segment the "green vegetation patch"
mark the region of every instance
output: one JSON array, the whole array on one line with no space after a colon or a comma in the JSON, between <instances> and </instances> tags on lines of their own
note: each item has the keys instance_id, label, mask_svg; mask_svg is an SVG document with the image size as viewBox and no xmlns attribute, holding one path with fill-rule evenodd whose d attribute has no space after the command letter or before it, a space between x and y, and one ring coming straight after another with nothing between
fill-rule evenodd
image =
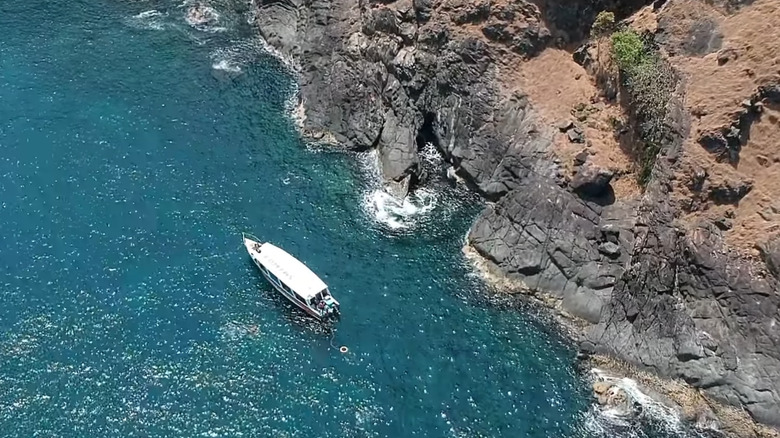
<instances>
[{"instance_id":1,"label":"green vegetation patch","mask_svg":"<svg viewBox=\"0 0 780 438\"><path fill-rule=\"evenodd\" d=\"M633 30L625 29L613 33L611 37L612 57L620 70L623 85L628 92L632 107L639 125L639 135L643 142L641 149L636 154L641 167L639 174L639 181L643 186L648 182L661 144L668 140L669 132L666 122L668 104L672 97L677 81L675 74L668 62L661 58L649 42Z\"/></svg>"}]
</instances>

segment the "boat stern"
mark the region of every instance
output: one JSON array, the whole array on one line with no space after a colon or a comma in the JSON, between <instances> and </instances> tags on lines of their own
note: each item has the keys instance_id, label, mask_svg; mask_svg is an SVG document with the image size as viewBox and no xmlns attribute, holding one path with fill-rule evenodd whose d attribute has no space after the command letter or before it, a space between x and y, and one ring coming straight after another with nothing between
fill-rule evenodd
<instances>
[{"instance_id":1,"label":"boat stern","mask_svg":"<svg viewBox=\"0 0 780 438\"><path fill-rule=\"evenodd\" d=\"M340 306L339 302L335 300L332 296L328 295L325 299L325 304L324 313L326 317L332 318L336 318L340 317Z\"/></svg>"}]
</instances>

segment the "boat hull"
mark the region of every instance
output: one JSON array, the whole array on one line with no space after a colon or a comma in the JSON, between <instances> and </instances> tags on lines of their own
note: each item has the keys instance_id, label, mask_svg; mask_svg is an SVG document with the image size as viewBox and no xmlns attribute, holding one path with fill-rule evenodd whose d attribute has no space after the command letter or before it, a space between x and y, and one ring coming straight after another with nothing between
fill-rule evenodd
<instances>
[{"instance_id":1,"label":"boat hull","mask_svg":"<svg viewBox=\"0 0 780 438\"><path fill-rule=\"evenodd\" d=\"M293 296L286 291L279 285L275 279L268 275L262 265L253 258L252 257L253 262L259 269L264 278L271 284L276 291L277 291L289 301L308 314L321 322L323 320L322 316L321 316L304 303L300 302L297 298Z\"/></svg>"}]
</instances>

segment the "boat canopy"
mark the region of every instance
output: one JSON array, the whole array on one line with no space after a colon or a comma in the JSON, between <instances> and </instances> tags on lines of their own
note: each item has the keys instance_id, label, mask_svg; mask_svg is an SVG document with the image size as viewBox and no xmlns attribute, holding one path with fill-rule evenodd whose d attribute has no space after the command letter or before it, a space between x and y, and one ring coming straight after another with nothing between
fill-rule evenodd
<instances>
[{"instance_id":1,"label":"boat canopy","mask_svg":"<svg viewBox=\"0 0 780 438\"><path fill-rule=\"evenodd\" d=\"M288 287L294 291L305 300L309 300L328 287L322 280L300 261L285 251L269 243L265 243L261 245L257 260L269 271Z\"/></svg>"}]
</instances>

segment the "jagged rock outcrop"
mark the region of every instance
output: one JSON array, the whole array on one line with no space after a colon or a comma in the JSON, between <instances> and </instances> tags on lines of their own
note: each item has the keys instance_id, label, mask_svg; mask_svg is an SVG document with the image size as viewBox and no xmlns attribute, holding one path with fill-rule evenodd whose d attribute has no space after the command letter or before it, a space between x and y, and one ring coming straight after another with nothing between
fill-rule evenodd
<instances>
[{"instance_id":1,"label":"jagged rock outcrop","mask_svg":"<svg viewBox=\"0 0 780 438\"><path fill-rule=\"evenodd\" d=\"M633 236L625 230L631 226L632 206L616 204L604 207L592 202L584 202L571 192L560 187L551 180L532 174L519 181L512 191L482 214L470 232L469 239L473 247L510 277L520 281L530 290L544 292L561 300L563 309L575 316L596 324L599 320L603 306L610 301L615 282L623 275L625 265L629 258L629 252L620 248L631 248Z\"/></svg>"},{"instance_id":2,"label":"jagged rock outcrop","mask_svg":"<svg viewBox=\"0 0 780 438\"><path fill-rule=\"evenodd\" d=\"M610 354L665 376L681 378L719 400L744 408L759 421L780 426L780 298L777 278L764 274L761 267L726 251L721 230L709 222L686 228L678 223L679 212L669 193L682 140L689 135L685 113L677 99L669 104L668 134L643 199L631 202L613 198L610 171L590 165L585 157L571 181L553 159L551 145L556 128L540 122L529 99L520 91L507 91L499 86L498 67L506 50L530 57L548 45L576 41L586 36L590 18L603 8L625 13L650 1L574 1L562 6L555 1L515 1L509 7L483 2L431 0L401 0L385 2L334 0L258 0L257 23L264 37L299 64L300 100L305 109L304 132L316 139L329 139L352 149L378 148L383 178L396 196L403 197L409 188L424 180L417 155L418 137L434 141L452 168L494 203L481 214L467 238L476 251L530 292L556 297L564 310L586 322L581 344L583 350ZM709 192L720 199L744 196L751 187L746 184ZM770 269L777 275L778 251L775 241L761 247ZM764 100L778 102L780 94L770 83L761 92ZM698 54L718 49L718 43L683 48ZM725 137L712 140L729 150Z\"/></svg>"},{"instance_id":3,"label":"jagged rock outcrop","mask_svg":"<svg viewBox=\"0 0 780 438\"><path fill-rule=\"evenodd\" d=\"M780 280L780 236L774 236L767 241L759 244L759 247L762 257L771 273Z\"/></svg>"}]
</instances>

